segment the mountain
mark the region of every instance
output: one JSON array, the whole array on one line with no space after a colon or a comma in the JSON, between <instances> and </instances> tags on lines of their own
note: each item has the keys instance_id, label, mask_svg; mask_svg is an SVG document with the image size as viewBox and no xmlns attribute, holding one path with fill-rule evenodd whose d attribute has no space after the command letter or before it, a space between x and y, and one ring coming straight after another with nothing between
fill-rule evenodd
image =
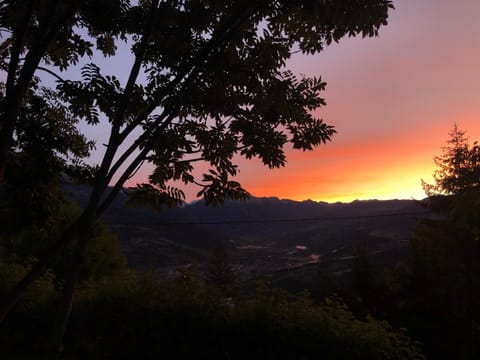
<instances>
[{"instance_id":1,"label":"mountain","mask_svg":"<svg viewBox=\"0 0 480 360\"><path fill-rule=\"evenodd\" d=\"M201 223L203 228L227 238L232 260L237 267L243 273L255 274L299 267L313 263L349 260L359 246L364 246L373 254L382 253L387 262L393 262L392 251L400 255L405 248L412 231L418 219L430 215L419 202L411 200L365 201L355 201L349 204L341 203L330 204L307 201L300 202L289 200L280 200L276 198L255 198L245 202L231 201L220 207L210 209L199 203L177 210L179 214L195 220L196 224Z\"/></svg>"},{"instance_id":2,"label":"mountain","mask_svg":"<svg viewBox=\"0 0 480 360\"><path fill-rule=\"evenodd\" d=\"M282 200L275 198L255 198L245 201L227 201L224 205L213 208L205 206L201 201L179 208L158 213L146 207L133 208L127 206L127 195L120 194L102 220L109 224L118 237L130 265L139 270L153 267L163 271L171 271L193 264L203 265L207 262L214 247L220 242L224 245L234 268L246 278L261 274L299 268L315 264L335 263L335 269L346 268L358 246L366 247L371 254L377 254L380 261L391 263L404 254L407 242L418 219L432 215L416 200L361 201L329 204L323 202ZM86 203L89 187L74 185L66 185L66 189L82 206Z\"/></svg>"}]
</instances>

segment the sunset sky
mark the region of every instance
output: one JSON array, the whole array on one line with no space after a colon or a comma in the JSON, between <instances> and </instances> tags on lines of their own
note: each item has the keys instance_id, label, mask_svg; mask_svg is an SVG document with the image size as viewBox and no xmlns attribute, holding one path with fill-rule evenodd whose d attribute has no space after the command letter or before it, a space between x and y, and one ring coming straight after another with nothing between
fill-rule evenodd
<instances>
[{"instance_id":1,"label":"sunset sky","mask_svg":"<svg viewBox=\"0 0 480 360\"><path fill-rule=\"evenodd\" d=\"M391 12L388 26L382 28L379 37L368 39L345 39L315 57L298 56L289 64L295 72L310 75L320 74L328 85L324 95L328 105L317 112L328 124L335 125L338 132L332 142L312 152L288 151L288 165L281 169L269 170L257 162L242 162L239 180L254 196L273 196L298 200L309 199L320 201L351 201L357 199L421 198L425 197L420 184L420 179L430 180L434 167L432 159L445 144L454 122L465 131L472 141L480 138L480 0L403 0L394 2L396 9Z\"/></svg>"},{"instance_id":2,"label":"sunset sky","mask_svg":"<svg viewBox=\"0 0 480 360\"><path fill-rule=\"evenodd\" d=\"M356 38L344 39L328 48L319 55L309 57L296 55L288 65L296 74L321 75L327 86L324 96L328 105L318 110L318 115L327 123L336 127L337 132L332 142L311 152L287 151L288 164L283 168L270 170L257 161L241 161L238 181L255 196L273 196L298 200L308 199L331 202L361 199L424 198L420 182L422 178L429 181L434 168L432 158L442 150L455 121L472 141L480 138L480 0L399 0L394 2L395 10L391 10L388 26L381 28L379 37L366 39ZM146 165L128 185L144 181L151 170ZM118 58L104 64L110 69L125 67ZM186 188L187 200L192 201L199 188ZM101 128L95 127L86 133L100 139Z\"/></svg>"}]
</instances>

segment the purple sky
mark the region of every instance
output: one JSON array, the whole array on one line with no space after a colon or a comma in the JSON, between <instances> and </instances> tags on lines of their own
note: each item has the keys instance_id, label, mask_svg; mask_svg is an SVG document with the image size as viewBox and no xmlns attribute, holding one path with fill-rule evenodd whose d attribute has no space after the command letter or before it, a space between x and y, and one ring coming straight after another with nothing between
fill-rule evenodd
<instances>
[{"instance_id":1,"label":"purple sky","mask_svg":"<svg viewBox=\"0 0 480 360\"><path fill-rule=\"evenodd\" d=\"M269 170L256 161L241 161L239 180L254 196L274 196L299 200L308 199L331 201L377 198L420 198L424 196L420 184L420 178L429 180L433 171L432 157L439 153L455 121L473 141L480 138L480 14L480 0L403 0L394 2L396 9L391 12L389 24L381 29L379 37L368 39L344 39L338 44L332 45L319 55L309 57L296 55L288 65L296 74L321 75L328 85L324 95L328 105L317 112L327 123L335 126L338 132L332 142L312 152L288 151L288 164L282 169ZM121 56L109 59L95 59L105 73L114 74L124 82L132 60L125 48ZM91 162L99 162L107 137L108 125L93 127L84 126L83 130L90 137L97 139L97 148ZM150 170L146 165L129 184L144 181ZM188 200L193 200L198 188L186 188ZM70 71L67 77L76 76L75 71Z\"/></svg>"}]
</instances>

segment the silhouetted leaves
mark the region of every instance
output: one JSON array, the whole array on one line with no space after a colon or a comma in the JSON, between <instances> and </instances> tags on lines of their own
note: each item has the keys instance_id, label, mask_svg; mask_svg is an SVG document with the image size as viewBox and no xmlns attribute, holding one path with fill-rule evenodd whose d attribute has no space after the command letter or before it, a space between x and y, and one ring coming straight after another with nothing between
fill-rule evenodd
<instances>
[{"instance_id":1,"label":"silhouetted leaves","mask_svg":"<svg viewBox=\"0 0 480 360\"><path fill-rule=\"evenodd\" d=\"M138 184L136 188L130 188L130 197L127 205L136 206L141 206L146 205L151 207L156 210L161 211L165 206L171 208L179 206L184 203L185 196L182 190L172 187L166 186L163 188L157 188L149 184Z\"/></svg>"},{"instance_id":2,"label":"silhouetted leaves","mask_svg":"<svg viewBox=\"0 0 480 360\"><path fill-rule=\"evenodd\" d=\"M25 205L57 204L46 195L54 188L52 199L56 197L53 181L64 170L94 178L92 192L86 208L74 225L75 234L65 233L51 253L57 253L72 242L76 243L68 289L62 305L64 319L69 315L76 280L95 222L127 181L147 159L155 166L149 184L139 185L133 193L131 204L146 202L155 208L181 205L184 193L168 184L176 180L199 185L207 204L215 205L227 199L245 199L249 194L233 178L238 172L235 154L249 158L257 157L270 168L283 166L286 162L285 149L290 143L294 148L309 150L331 139L335 131L312 113L326 103L319 95L326 85L319 78L298 76L284 69L292 53L298 50L306 54L314 54L345 36L375 36L393 6L390 0L306 1L150 1L106 0L92 1L8 0L0 3L0 26L5 39L0 46L0 65L7 77L0 87L0 183L1 201L14 204L7 196L24 168L32 172L30 178L33 190L26 192ZM123 70L128 80L124 83L94 63L83 65L80 80L63 79L57 74L93 57L95 49L108 57L116 55L117 46L123 40L131 50L130 69ZM83 167L80 159L87 156L92 146L76 129L79 119L91 125L105 123L110 131L103 159L98 167ZM57 78L57 87L39 96L41 79L34 76L39 69ZM210 167L200 180L195 178L193 164L199 160ZM64 326L56 327L56 342L63 337ZM51 260L40 260L40 268L45 269ZM14 296L7 300L13 305L18 299ZM61 344L55 342L51 349L61 348Z\"/></svg>"},{"instance_id":3,"label":"silhouetted leaves","mask_svg":"<svg viewBox=\"0 0 480 360\"><path fill-rule=\"evenodd\" d=\"M226 199L240 200L244 200L249 197L249 193L244 189L241 186L238 182L229 180L226 172L219 173L210 169L208 174L203 174L203 182L207 184L202 186L202 190L196 196L202 196L205 200L206 205L210 205L215 206L223 203Z\"/></svg>"}]
</instances>

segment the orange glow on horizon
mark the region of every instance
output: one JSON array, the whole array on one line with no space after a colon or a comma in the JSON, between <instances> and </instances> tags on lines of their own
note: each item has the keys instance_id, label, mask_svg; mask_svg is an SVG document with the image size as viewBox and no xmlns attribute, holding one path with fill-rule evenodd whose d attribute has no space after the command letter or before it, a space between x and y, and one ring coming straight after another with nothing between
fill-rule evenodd
<instances>
[{"instance_id":1,"label":"orange glow on horizon","mask_svg":"<svg viewBox=\"0 0 480 360\"><path fill-rule=\"evenodd\" d=\"M429 169L422 166L418 169L413 168L405 169L394 169L381 176L376 172L369 176L360 168L347 174L337 174L331 177L319 177L317 181L307 178L303 180L299 178L290 183L285 182L274 186L270 183L263 186L253 184L249 186L245 184L248 190L255 196L261 197L266 196L272 196L300 201L309 199L314 201L335 202L350 202L356 200L363 200L376 199L380 200L393 199L422 199L426 196L421 186L421 179L431 183L434 168L433 163Z\"/></svg>"},{"instance_id":2,"label":"orange glow on horizon","mask_svg":"<svg viewBox=\"0 0 480 360\"><path fill-rule=\"evenodd\" d=\"M258 161L237 160L240 172L236 180L254 196L335 202L362 199L425 198L420 179L431 182L434 169L433 157L440 154L455 121L471 141L480 140L480 44L476 38L480 28L477 15L480 11L480 1L461 1L458 6L447 0L427 0L422 2L394 1L395 10L391 12L388 25L381 29L378 37L370 39L352 38L342 39L339 44L329 45L321 55L308 57L297 55L287 64L295 74L320 75L327 85L324 95L327 105L314 113L328 124L335 126L338 132L329 143L311 152L286 150L287 162L285 168L269 170ZM199 187L186 187L187 201L194 200ZM141 171L131 184L147 178L147 169ZM198 169L197 176L206 169Z\"/></svg>"},{"instance_id":3,"label":"orange glow on horizon","mask_svg":"<svg viewBox=\"0 0 480 360\"><path fill-rule=\"evenodd\" d=\"M335 137L332 142L311 152L288 150L286 167L278 169L269 169L256 160L238 159L240 173L237 179L254 197L275 197L300 201L309 199L314 201L335 202L350 202L355 200L422 199L426 197L421 185L422 179L430 183L433 181L432 175L435 169L433 157L441 153L441 148L446 144L453 122L444 119L437 127L419 132L414 136L384 138L373 141L369 139L355 143L337 141ZM457 123L460 128L464 129L472 142L477 139L480 132L480 125L471 117L466 117ZM185 189L188 201L194 200L199 188L195 186L190 186ZM135 178L127 185L132 186L139 182L146 181L148 171L142 171L143 175ZM205 171L207 167L203 166L197 170L197 176Z\"/></svg>"},{"instance_id":4,"label":"orange glow on horizon","mask_svg":"<svg viewBox=\"0 0 480 360\"><path fill-rule=\"evenodd\" d=\"M309 199L316 201L335 202L350 202L355 200L415 199L419 200L426 197L421 185L421 179L432 184L435 168L433 157L441 153L441 148L446 144L453 122L443 121L436 127L407 138L397 137L379 139L375 141L368 140L364 143L344 144L333 142L312 152L287 151L288 162L285 168L268 170L260 164L241 166L240 181L255 197L276 197L302 201ZM480 132L480 127L477 121L469 120L458 121L459 126L466 131L472 142Z\"/></svg>"}]
</instances>

